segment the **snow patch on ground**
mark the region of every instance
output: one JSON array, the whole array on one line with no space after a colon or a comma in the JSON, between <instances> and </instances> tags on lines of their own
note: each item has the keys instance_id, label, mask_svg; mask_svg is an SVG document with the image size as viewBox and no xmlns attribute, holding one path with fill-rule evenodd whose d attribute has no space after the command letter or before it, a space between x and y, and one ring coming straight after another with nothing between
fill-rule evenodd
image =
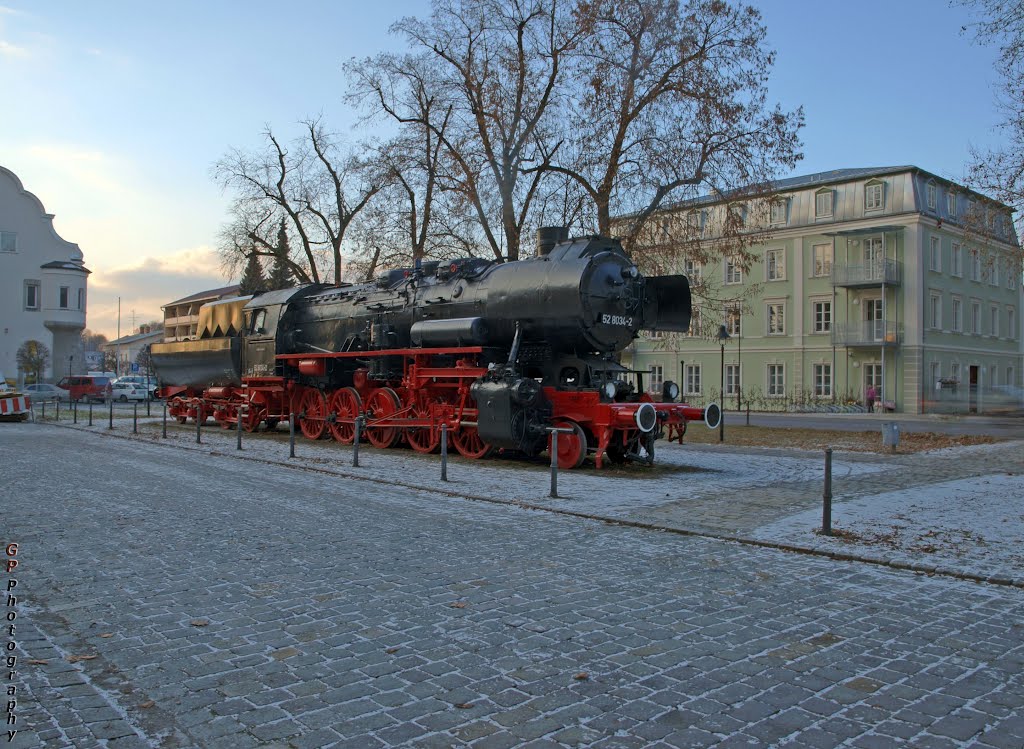
<instances>
[{"instance_id":1,"label":"snow patch on ground","mask_svg":"<svg viewBox=\"0 0 1024 749\"><path fill-rule=\"evenodd\" d=\"M950 481L905 491L889 492L833 503L832 522L836 534L831 537L821 535L822 514L820 509L802 512L760 527L753 535L757 539L847 553L856 553L903 562L932 565L938 568L952 568L975 575L1024 579L1024 476L994 474L974 478Z\"/></svg>"}]
</instances>

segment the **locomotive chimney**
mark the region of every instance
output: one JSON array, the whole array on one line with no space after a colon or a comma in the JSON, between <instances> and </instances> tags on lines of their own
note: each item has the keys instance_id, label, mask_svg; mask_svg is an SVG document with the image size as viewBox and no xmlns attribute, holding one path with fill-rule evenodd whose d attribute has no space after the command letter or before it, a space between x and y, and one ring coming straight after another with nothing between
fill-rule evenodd
<instances>
[{"instance_id":1,"label":"locomotive chimney","mask_svg":"<svg viewBox=\"0 0 1024 749\"><path fill-rule=\"evenodd\" d=\"M560 242L568 239L568 227L561 226L559 227L540 227L537 231L537 248L538 256L545 256Z\"/></svg>"}]
</instances>

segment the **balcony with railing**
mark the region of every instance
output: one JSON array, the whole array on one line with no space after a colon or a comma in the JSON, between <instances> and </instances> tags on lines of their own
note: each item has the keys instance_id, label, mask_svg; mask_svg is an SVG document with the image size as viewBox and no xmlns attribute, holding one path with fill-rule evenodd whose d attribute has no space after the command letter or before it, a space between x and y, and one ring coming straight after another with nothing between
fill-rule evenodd
<instances>
[{"instance_id":1,"label":"balcony with railing","mask_svg":"<svg viewBox=\"0 0 1024 749\"><path fill-rule=\"evenodd\" d=\"M842 324L834 324L832 328L832 345L851 347L893 347L898 346L902 343L903 333L903 324L891 321L865 321Z\"/></svg>"},{"instance_id":2,"label":"balcony with railing","mask_svg":"<svg viewBox=\"0 0 1024 749\"><path fill-rule=\"evenodd\" d=\"M887 259L858 265L840 264L833 265L831 276L832 285L839 287L872 287L884 285L900 285L902 264L894 260Z\"/></svg>"}]
</instances>

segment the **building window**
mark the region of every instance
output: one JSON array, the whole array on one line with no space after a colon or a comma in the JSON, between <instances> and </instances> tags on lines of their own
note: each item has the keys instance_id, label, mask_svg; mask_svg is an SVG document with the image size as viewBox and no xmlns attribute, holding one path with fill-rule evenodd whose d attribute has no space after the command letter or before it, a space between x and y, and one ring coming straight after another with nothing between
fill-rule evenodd
<instances>
[{"instance_id":1,"label":"building window","mask_svg":"<svg viewBox=\"0 0 1024 749\"><path fill-rule=\"evenodd\" d=\"M931 236L930 240L929 269L933 271L941 271L941 249L940 238L936 236Z\"/></svg>"},{"instance_id":2,"label":"building window","mask_svg":"<svg viewBox=\"0 0 1024 749\"><path fill-rule=\"evenodd\" d=\"M770 303L766 305L767 315L767 335L785 335L785 304L780 302Z\"/></svg>"},{"instance_id":3,"label":"building window","mask_svg":"<svg viewBox=\"0 0 1024 749\"><path fill-rule=\"evenodd\" d=\"M867 364L864 366L865 376L865 387L874 387L877 392L877 398L879 402L882 398L882 390L883 386L882 379L882 369L881 364Z\"/></svg>"},{"instance_id":4,"label":"building window","mask_svg":"<svg viewBox=\"0 0 1024 749\"><path fill-rule=\"evenodd\" d=\"M971 334L980 335L981 331L981 304L977 301L972 301L971 306Z\"/></svg>"},{"instance_id":5,"label":"building window","mask_svg":"<svg viewBox=\"0 0 1024 749\"><path fill-rule=\"evenodd\" d=\"M787 220L787 201L781 200L776 200L771 203L770 212L770 223L773 225L786 224Z\"/></svg>"},{"instance_id":6,"label":"building window","mask_svg":"<svg viewBox=\"0 0 1024 749\"><path fill-rule=\"evenodd\" d=\"M766 251L767 280L772 281L781 280L785 280L785 267L784 250L780 249L775 249Z\"/></svg>"},{"instance_id":7,"label":"building window","mask_svg":"<svg viewBox=\"0 0 1024 749\"><path fill-rule=\"evenodd\" d=\"M691 284L691 286L700 281L702 277L702 268L701 264L693 260L686 260L684 263L684 272Z\"/></svg>"},{"instance_id":8,"label":"building window","mask_svg":"<svg viewBox=\"0 0 1024 749\"><path fill-rule=\"evenodd\" d=\"M989 386L993 386L997 385L998 373L997 365L992 364L994 365L990 365L990 376Z\"/></svg>"},{"instance_id":9,"label":"building window","mask_svg":"<svg viewBox=\"0 0 1024 749\"><path fill-rule=\"evenodd\" d=\"M84 289L80 288L77 291L77 309L80 310L84 309Z\"/></svg>"},{"instance_id":10,"label":"building window","mask_svg":"<svg viewBox=\"0 0 1024 749\"><path fill-rule=\"evenodd\" d=\"M741 325L741 310L737 307L732 307L726 311L726 324L727 332L732 336L740 336L742 328Z\"/></svg>"},{"instance_id":11,"label":"building window","mask_svg":"<svg viewBox=\"0 0 1024 749\"><path fill-rule=\"evenodd\" d=\"M947 193L947 213L950 218L955 218L957 215L957 198L954 192L951 191Z\"/></svg>"},{"instance_id":12,"label":"building window","mask_svg":"<svg viewBox=\"0 0 1024 749\"><path fill-rule=\"evenodd\" d=\"M926 186L926 202L928 210L933 211L936 209L937 201L937 187L934 181L929 181Z\"/></svg>"},{"instance_id":13,"label":"building window","mask_svg":"<svg viewBox=\"0 0 1024 749\"><path fill-rule=\"evenodd\" d=\"M703 235L704 223L704 211L691 211L686 214L686 227L687 235L691 237L699 237Z\"/></svg>"},{"instance_id":14,"label":"building window","mask_svg":"<svg viewBox=\"0 0 1024 749\"><path fill-rule=\"evenodd\" d=\"M742 270L737 260L733 258L725 259L725 284L738 284L742 283Z\"/></svg>"},{"instance_id":15,"label":"building window","mask_svg":"<svg viewBox=\"0 0 1024 749\"><path fill-rule=\"evenodd\" d=\"M826 189L817 192L815 196L815 218L830 217L833 215L833 194L831 190Z\"/></svg>"},{"instance_id":16,"label":"building window","mask_svg":"<svg viewBox=\"0 0 1024 749\"><path fill-rule=\"evenodd\" d=\"M833 256L833 248L831 244L821 244L813 246L813 272L815 277L829 276L831 272Z\"/></svg>"},{"instance_id":17,"label":"building window","mask_svg":"<svg viewBox=\"0 0 1024 749\"><path fill-rule=\"evenodd\" d=\"M960 364L955 362L951 364L950 375L950 379L955 383L960 383Z\"/></svg>"},{"instance_id":18,"label":"building window","mask_svg":"<svg viewBox=\"0 0 1024 749\"><path fill-rule=\"evenodd\" d=\"M700 395L701 391L701 365L686 365L685 370L685 393L688 395Z\"/></svg>"},{"instance_id":19,"label":"building window","mask_svg":"<svg viewBox=\"0 0 1024 749\"><path fill-rule=\"evenodd\" d=\"M785 395L785 380L784 365L780 364L769 364L767 367L767 394L772 397L781 397Z\"/></svg>"},{"instance_id":20,"label":"building window","mask_svg":"<svg viewBox=\"0 0 1024 749\"><path fill-rule=\"evenodd\" d=\"M951 250L951 275L958 277L962 277L963 273L962 260L962 249L959 243L953 242Z\"/></svg>"},{"instance_id":21,"label":"building window","mask_svg":"<svg viewBox=\"0 0 1024 749\"><path fill-rule=\"evenodd\" d=\"M963 332L963 324L962 303L961 299L954 297L952 300L952 330L955 332Z\"/></svg>"},{"instance_id":22,"label":"building window","mask_svg":"<svg viewBox=\"0 0 1024 749\"><path fill-rule=\"evenodd\" d=\"M941 388L940 362L931 362L930 367L930 383L937 393Z\"/></svg>"},{"instance_id":23,"label":"building window","mask_svg":"<svg viewBox=\"0 0 1024 749\"><path fill-rule=\"evenodd\" d=\"M828 333L831 329L831 301L813 301L812 305L814 333Z\"/></svg>"},{"instance_id":24,"label":"building window","mask_svg":"<svg viewBox=\"0 0 1024 749\"><path fill-rule=\"evenodd\" d=\"M25 290L25 310L38 310L40 307L40 283L37 281L26 281L24 286Z\"/></svg>"},{"instance_id":25,"label":"building window","mask_svg":"<svg viewBox=\"0 0 1024 749\"><path fill-rule=\"evenodd\" d=\"M662 331L646 331L645 336L650 340L661 340L665 338L665 333Z\"/></svg>"},{"instance_id":26,"label":"building window","mask_svg":"<svg viewBox=\"0 0 1024 749\"><path fill-rule=\"evenodd\" d=\"M991 266L988 270L988 281L991 286L999 286L999 263L993 262Z\"/></svg>"},{"instance_id":27,"label":"building window","mask_svg":"<svg viewBox=\"0 0 1024 749\"><path fill-rule=\"evenodd\" d=\"M937 293L932 293L929 300L930 304L929 309L929 326L933 329L941 329L942 325L941 300L941 295Z\"/></svg>"},{"instance_id":28,"label":"building window","mask_svg":"<svg viewBox=\"0 0 1024 749\"><path fill-rule=\"evenodd\" d=\"M999 337L999 307L994 305L990 307L990 335L994 337Z\"/></svg>"},{"instance_id":29,"label":"building window","mask_svg":"<svg viewBox=\"0 0 1024 749\"><path fill-rule=\"evenodd\" d=\"M832 397L832 373L830 364L816 364L813 366L814 386L814 393L816 397Z\"/></svg>"},{"instance_id":30,"label":"building window","mask_svg":"<svg viewBox=\"0 0 1024 749\"><path fill-rule=\"evenodd\" d=\"M702 319L701 310L698 308L693 308L691 314L691 318L688 335L696 337L701 335L702 327Z\"/></svg>"},{"instance_id":31,"label":"building window","mask_svg":"<svg viewBox=\"0 0 1024 749\"><path fill-rule=\"evenodd\" d=\"M883 208L883 184L878 182L865 185L865 210L877 210Z\"/></svg>"},{"instance_id":32,"label":"building window","mask_svg":"<svg viewBox=\"0 0 1024 749\"><path fill-rule=\"evenodd\" d=\"M725 372L725 395L735 396L739 393L740 381L740 365L736 364L727 364Z\"/></svg>"},{"instance_id":33,"label":"building window","mask_svg":"<svg viewBox=\"0 0 1024 749\"><path fill-rule=\"evenodd\" d=\"M650 376L649 391L653 393L662 391L664 383L663 365L650 365Z\"/></svg>"},{"instance_id":34,"label":"building window","mask_svg":"<svg viewBox=\"0 0 1024 749\"><path fill-rule=\"evenodd\" d=\"M59 308L64 309L68 309L70 305L70 288L62 285L59 289Z\"/></svg>"},{"instance_id":35,"label":"building window","mask_svg":"<svg viewBox=\"0 0 1024 749\"><path fill-rule=\"evenodd\" d=\"M1015 370L1013 366L1008 366L1006 370L1006 385L1015 385L1015 380L1014 378L1015 374Z\"/></svg>"},{"instance_id":36,"label":"building window","mask_svg":"<svg viewBox=\"0 0 1024 749\"><path fill-rule=\"evenodd\" d=\"M1016 340L1017 336L1017 329L1015 308L1011 307L1007 307L1007 337L1012 340Z\"/></svg>"},{"instance_id":37,"label":"building window","mask_svg":"<svg viewBox=\"0 0 1024 749\"><path fill-rule=\"evenodd\" d=\"M11 253L16 252L17 243L16 240L17 236L15 232L0 231L0 252L6 252Z\"/></svg>"},{"instance_id":38,"label":"building window","mask_svg":"<svg viewBox=\"0 0 1024 749\"><path fill-rule=\"evenodd\" d=\"M981 259L980 252L973 248L970 252L969 280L978 281L981 276Z\"/></svg>"},{"instance_id":39,"label":"building window","mask_svg":"<svg viewBox=\"0 0 1024 749\"><path fill-rule=\"evenodd\" d=\"M1019 264L1013 260L1008 261L1007 276L1007 289L1014 290L1017 288L1017 276L1020 272Z\"/></svg>"}]
</instances>

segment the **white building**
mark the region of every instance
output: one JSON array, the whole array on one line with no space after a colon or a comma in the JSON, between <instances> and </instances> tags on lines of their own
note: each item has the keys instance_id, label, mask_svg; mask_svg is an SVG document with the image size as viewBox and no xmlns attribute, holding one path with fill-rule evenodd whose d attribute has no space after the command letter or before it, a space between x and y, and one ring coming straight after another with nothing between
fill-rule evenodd
<instances>
[{"instance_id":1,"label":"white building","mask_svg":"<svg viewBox=\"0 0 1024 749\"><path fill-rule=\"evenodd\" d=\"M83 266L83 254L77 245L61 238L52 226L53 215L46 212L40 200L25 188L13 172L0 165L0 371L12 378L18 370L16 354L20 346L30 340L40 341L48 347L51 355L44 374L45 379L57 379L72 372L86 371L80 335L85 326L87 302L87 281L90 271Z\"/></svg>"}]
</instances>

